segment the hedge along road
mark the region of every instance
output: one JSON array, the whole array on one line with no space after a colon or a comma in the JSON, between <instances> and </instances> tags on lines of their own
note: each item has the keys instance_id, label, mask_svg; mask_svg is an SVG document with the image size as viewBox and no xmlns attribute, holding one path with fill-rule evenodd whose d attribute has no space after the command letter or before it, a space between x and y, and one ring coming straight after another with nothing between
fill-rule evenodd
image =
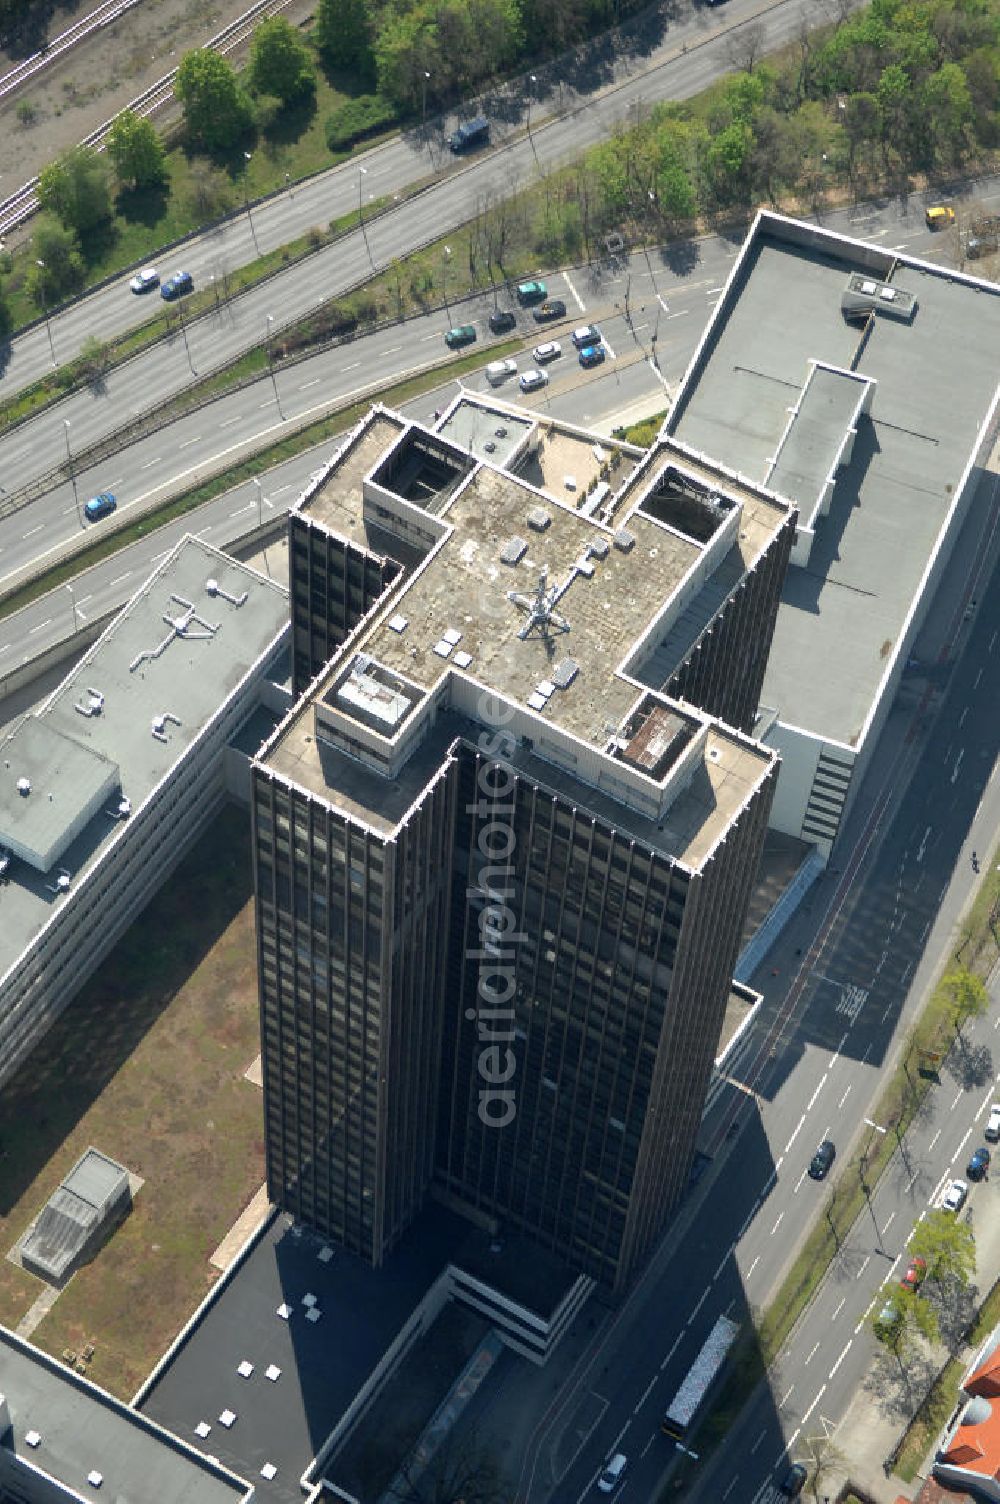
<instances>
[{"instance_id":1,"label":"hedge along road","mask_svg":"<svg viewBox=\"0 0 1000 1504\"><path fill-rule=\"evenodd\" d=\"M188 330L199 375L264 339L266 315L275 313L275 328L365 279L374 265L380 267L470 218L484 195L505 195L540 169L570 160L601 139L638 104L693 95L730 69L724 38L740 24L760 15L767 18L767 45L775 48L796 36L802 19L817 20L807 0L728 0L724 13L686 7L680 19L664 23L663 41L639 64L624 60L614 66L615 81L600 78L591 95L572 91L545 93L545 71L540 76L530 141L523 131L523 93L514 86L495 102L508 124L495 124L494 139L511 143L472 159L421 194L261 286L231 302L231 329L202 338L195 323ZM180 265L191 271L199 287L308 231L396 193L456 165L437 133L424 141L419 129L253 207L253 235L245 212L162 255L161 273ZM142 323L148 314L144 299L128 293L126 274L50 317L56 361L64 363L77 355L86 337L104 339ZM44 320L14 340L0 390L6 396L46 374L53 364ZM161 400L191 379L186 361L165 363L159 351L151 351L141 369L133 365L129 384L147 402ZM111 381L107 397L97 404L88 396L85 405L103 418L80 437L88 441L128 419L128 404L118 404ZM23 451L44 446L22 428L13 437L13 449L0 445L4 468ZM21 464L6 483L12 488L31 478L32 467ZM563 97L569 109L542 125L539 118L558 110ZM54 431L63 444L61 420Z\"/></svg>"}]
</instances>

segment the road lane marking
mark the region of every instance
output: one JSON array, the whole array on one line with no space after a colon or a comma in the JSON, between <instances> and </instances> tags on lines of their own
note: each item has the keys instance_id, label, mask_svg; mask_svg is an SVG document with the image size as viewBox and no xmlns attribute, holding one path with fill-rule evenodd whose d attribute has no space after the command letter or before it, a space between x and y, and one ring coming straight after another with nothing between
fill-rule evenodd
<instances>
[{"instance_id":1,"label":"road lane marking","mask_svg":"<svg viewBox=\"0 0 1000 1504\"><path fill-rule=\"evenodd\" d=\"M779 1409L783 1407L786 1403L794 1390L794 1382L788 1389L783 1397L779 1401Z\"/></svg>"},{"instance_id":2,"label":"road lane marking","mask_svg":"<svg viewBox=\"0 0 1000 1504\"><path fill-rule=\"evenodd\" d=\"M726 1499L736 1485L739 1476L737 1473L732 1479L723 1492L721 1496L723 1500Z\"/></svg>"},{"instance_id":3,"label":"road lane marking","mask_svg":"<svg viewBox=\"0 0 1000 1504\"><path fill-rule=\"evenodd\" d=\"M793 1194L797 1194L797 1193L801 1186L807 1173L807 1168L804 1168L801 1173L793 1189Z\"/></svg>"},{"instance_id":4,"label":"road lane marking","mask_svg":"<svg viewBox=\"0 0 1000 1504\"><path fill-rule=\"evenodd\" d=\"M705 1289L696 1305L691 1312L685 1325L690 1326L708 1297L709 1291Z\"/></svg>"},{"instance_id":5,"label":"road lane marking","mask_svg":"<svg viewBox=\"0 0 1000 1504\"><path fill-rule=\"evenodd\" d=\"M955 1152L956 1157L961 1155L973 1131L972 1127L970 1127L959 1144Z\"/></svg>"},{"instance_id":6,"label":"road lane marking","mask_svg":"<svg viewBox=\"0 0 1000 1504\"><path fill-rule=\"evenodd\" d=\"M186 448L198 443L201 441L201 437L199 436L188 440L178 446L180 450L186 449Z\"/></svg>"},{"instance_id":7,"label":"road lane marking","mask_svg":"<svg viewBox=\"0 0 1000 1504\"><path fill-rule=\"evenodd\" d=\"M142 471L152 468L161 463L161 457L157 457L145 463L140 467Z\"/></svg>"},{"instance_id":8,"label":"road lane marking","mask_svg":"<svg viewBox=\"0 0 1000 1504\"><path fill-rule=\"evenodd\" d=\"M806 1112L811 1110L827 1078L828 1072L826 1072L816 1087L807 1105Z\"/></svg>"},{"instance_id":9,"label":"road lane marking","mask_svg":"<svg viewBox=\"0 0 1000 1504\"><path fill-rule=\"evenodd\" d=\"M28 635L31 635L41 630L50 625L52 619L46 619L46 620L30 628Z\"/></svg>"},{"instance_id":10,"label":"road lane marking","mask_svg":"<svg viewBox=\"0 0 1000 1504\"><path fill-rule=\"evenodd\" d=\"M658 1381L658 1375L654 1375L650 1380L645 1390L633 1410L633 1415L637 1415L640 1409L647 1399Z\"/></svg>"},{"instance_id":11,"label":"road lane marking","mask_svg":"<svg viewBox=\"0 0 1000 1504\"><path fill-rule=\"evenodd\" d=\"M45 525L44 523L41 523L23 534L22 537L26 539L42 531Z\"/></svg>"},{"instance_id":12,"label":"road lane marking","mask_svg":"<svg viewBox=\"0 0 1000 1504\"><path fill-rule=\"evenodd\" d=\"M950 1110L953 1110L960 1100L963 1093L960 1088L952 1102Z\"/></svg>"},{"instance_id":13,"label":"road lane marking","mask_svg":"<svg viewBox=\"0 0 1000 1504\"><path fill-rule=\"evenodd\" d=\"M713 1276L713 1283L718 1279L726 1267L733 1252L735 1245L731 1245L720 1262Z\"/></svg>"},{"instance_id":14,"label":"road lane marking","mask_svg":"<svg viewBox=\"0 0 1000 1504\"><path fill-rule=\"evenodd\" d=\"M820 1344L818 1340L804 1360L804 1364L808 1365L812 1358L818 1350Z\"/></svg>"},{"instance_id":15,"label":"road lane marking","mask_svg":"<svg viewBox=\"0 0 1000 1504\"><path fill-rule=\"evenodd\" d=\"M606 338L602 336L602 343L609 357L613 360L617 358L616 354L608 342Z\"/></svg>"},{"instance_id":16,"label":"road lane marking","mask_svg":"<svg viewBox=\"0 0 1000 1504\"><path fill-rule=\"evenodd\" d=\"M784 1215L784 1210L778 1216L772 1228L771 1235L773 1237L777 1230Z\"/></svg>"},{"instance_id":17,"label":"road lane marking","mask_svg":"<svg viewBox=\"0 0 1000 1504\"><path fill-rule=\"evenodd\" d=\"M762 1431L750 1449L750 1454L753 1455L767 1435L766 1431Z\"/></svg>"},{"instance_id":18,"label":"road lane marking","mask_svg":"<svg viewBox=\"0 0 1000 1504\"><path fill-rule=\"evenodd\" d=\"M581 312L586 312L585 305L580 296L574 284L568 274L564 272L563 277L569 291Z\"/></svg>"},{"instance_id":19,"label":"road lane marking","mask_svg":"<svg viewBox=\"0 0 1000 1504\"><path fill-rule=\"evenodd\" d=\"M319 384L320 384L321 378L316 378L306 383L300 384L299 390L306 390Z\"/></svg>"},{"instance_id":20,"label":"road lane marking","mask_svg":"<svg viewBox=\"0 0 1000 1504\"><path fill-rule=\"evenodd\" d=\"M786 1144L784 1152L787 1154L794 1142L805 1122L805 1113L803 1113L797 1125L790 1138Z\"/></svg>"},{"instance_id":21,"label":"road lane marking","mask_svg":"<svg viewBox=\"0 0 1000 1504\"><path fill-rule=\"evenodd\" d=\"M243 413L237 416L223 422L218 425L220 429L228 427L243 420Z\"/></svg>"},{"instance_id":22,"label":"road lane marking","mask_svg":"<svg viewBox=\"0 0 1000 1504\"><path fill-rule=\"evenodd\" d=\"M824 1384L819 1391L809 1408L802 1417L802 1425L806 1424L814 1410L820 1401L828 1386Z\"/></svg>"},{"instance_id":23,"label":"road lane marking","mask_svg":"<svg viewBox=\"0 0 1000 1504\"><path fill-rule=\"evenodd\" d=\"M849 1084L842 1096L838 1104L838 1110L842 1109L848 1095L851 1089L851 1085Z\"/></svg>"},{"instance_id":24,"label":"road lane marking","mask_svg":"<svg viewBox=\"0 0 1000 1504\"><path fill-rule=\"evenodd\" d=\"M682 1334L678 1334L670 1349L660 1364L660 1373L664 1370L682 1340Z\"/></svg>"},{"instance_id":25,"label":"road lane marking","mask_svg":"<svg viewBox=\"0 0 1000 1504\"><path fill-rule=\"evenodd\" d=\"M849 1339L840 1355L835 1362L828 1375L828 1380L832 1380L837 1371L847 1354L852 1344L853 1339Z\"/></svg>"},{"instance_id":26,"label":"road lane marking","mask_svg":"<svg viewBox=\"0 0 1000 1504\"><path fill-rule=\"evenodd\" d=\"M959 752L955 762L950 781L953 785L958 777L960 768L964 755L964 747Z\"/></svg>"},{"instance_id":27,"label":"road lane marking","mask_svg":"<svg viewBox=\"0 0 1000 1504\"><path fill-rule=\"evenodd\" d=\"M846 1297L843 1297L838 1305L835 1309L832 1314L831 1320L835 1320L840 1311L846 1302Z\"/></svg>"},{"instance_id":28,"label":"road lane marking","mask_svg":"<svg viewBox=\"0 0 1000 1504\"><path fill-rule=\"evenodd\" d=\"M874 1306L874 1299L866 1309L861 1318L855 1327L854 1332L855 1336L859 1334Z\"/></svg>"},{"instance_id":29,"label":"road lane marking","mask_svg":"<svg viewBox=\"0 0 1000 1504\"><path fill-rule=\"evenodd\" d=\"M893 1210L886 1222L882 1231L883 1237L888 1231L888 1229L896 1214Z\"/></svg>"},{"instance_id":30,"label":"road lane marking","mask_svg":"<svg viewBox=\"0 0 1000 1504\"><path fill-rule=\"evenodd\" d=\"M745 1279L748 1280L759 1261L760 1256L759 1255L755 1257L746 1274Z\"/></svg>"},{"instance_id":31,"label":"road lane marking","mask_svg":"<svg viewBox=\"0 0 1000 1504\"><path fill-rule=\"evenodd\" d=\"M871 1255L867 1255L859 1269L859 1277L864 1273L871 1260Z\"/></svg>"},{"instance_id":32,"label":"road lane marking","mask_svg":"<svg viewBox=\"0 0 1000 1504\"><path fill-rule=\"evenodd\" d=\"M928 1147L928 1152L932 1151L941 1133L941 1129L939 1128L933 1137Z\"/></svg>"},{"instance_id":33,"label":"road lane marking","mask_svg":"<svg viewBox=\"0 0 1000 1504\"><path fill-rule=\"evenodd\" d=\"M978 673L974 682L973 689L977 688L983 676L983 671L981 668Z\"/></svg>"}]
</instances>

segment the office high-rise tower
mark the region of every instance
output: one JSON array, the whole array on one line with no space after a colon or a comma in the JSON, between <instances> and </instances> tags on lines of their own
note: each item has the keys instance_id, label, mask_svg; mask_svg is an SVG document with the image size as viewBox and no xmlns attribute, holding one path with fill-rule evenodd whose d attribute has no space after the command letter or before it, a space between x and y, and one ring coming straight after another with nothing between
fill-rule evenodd
<instances>
[{"instance_id":1,"label":"office high-rise tower","mask_svg":"<svg viewBox=\"0 0 1000 1504\"><path fill-rule=\"evenodd\" d=\"M521 1227L612 1287L626 1282L685 1185L776 774L775 755L660 689L678 674L704 678L720 701L745 697L756 659L737 629L769 630L795 522L791 509L671 445L644 457L506 413L486 459L483 409L462 401L434 434L379 412L358 429L293 515L293 600L321 548L330 595L353 573L356 612L329 664L276 733L254 766L253 793L268 1179L272 1197L295 1215L378 1263L432 1189L478 1221ZM387 582L369 601L360 578Z\"/></svg>"}]
</instances>

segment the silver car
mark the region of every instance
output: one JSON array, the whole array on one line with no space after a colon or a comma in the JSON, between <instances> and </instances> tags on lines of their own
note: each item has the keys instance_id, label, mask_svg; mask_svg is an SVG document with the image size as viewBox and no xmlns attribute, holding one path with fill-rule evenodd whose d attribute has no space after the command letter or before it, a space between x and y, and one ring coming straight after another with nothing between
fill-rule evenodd
<instances>
[{"instance_id":1,"label":"silver car","mask_svg":"<svg viewBox=\"0 0 1000 1504\"><path fill-rule=\"evenodd\" d=\"M546 372L540 369L533 368L524 372L520 377L520 387L522 392L529 393L545 386L548 380Z\"/></svg>"},{"instance_id":2,"label":"silver car","mask_svg":"<svg viewBox=\"0 0 1000 1504\"><path fill-rule=\"evenodd\" d=\"M956 1213L961 1210L967 1198L969 1189L967 1182L961 1179L954 1179L948 1186L942 1199L941 1206L943 1210Z\"/></svg>"}]
</instances>

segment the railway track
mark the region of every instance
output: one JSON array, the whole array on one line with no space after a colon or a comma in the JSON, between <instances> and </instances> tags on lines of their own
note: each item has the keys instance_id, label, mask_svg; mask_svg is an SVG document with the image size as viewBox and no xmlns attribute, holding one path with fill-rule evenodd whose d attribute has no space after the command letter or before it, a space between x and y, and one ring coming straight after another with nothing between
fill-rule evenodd
<instances>
[{"instance_id":1,"label":"railway track","mask_svg":"<svg viewBox=\"0 0 1000 1504\"><path fill-rule=\"evenodd\" d=\"M291 4L293 0L257 0L249 9L203 45L225 55L245 42L262 19L281 12ZM36 176L0 203L0 237L7 234L30 217L39 208L36 192L38 181ZM124 107L148 118L172 99L177 70L172 69ZM140 2L140 0L108 0L108 4L99 8L105 18L75 37L76 42ZM114 115L82 140L81 144L102 150L114 120ZM95 11L78 25L83 26L99 14ZM0 80L1 91L5 80ZM55 42L47 51L52 52Z\"/></svg>"},{"instance_id":2,"label":"railway track","mask_svg":"<svg viewBox=\"0 0 1000 1504\"><path fill-rule=\"evenodd\" d=\"M4 101L44 69L52 64L83 40L118 18L136 5L141 0L104 0L96 8L57 36L42 50L33 54L0 78L0 102Z\"/></svg>"}]
</instances>

